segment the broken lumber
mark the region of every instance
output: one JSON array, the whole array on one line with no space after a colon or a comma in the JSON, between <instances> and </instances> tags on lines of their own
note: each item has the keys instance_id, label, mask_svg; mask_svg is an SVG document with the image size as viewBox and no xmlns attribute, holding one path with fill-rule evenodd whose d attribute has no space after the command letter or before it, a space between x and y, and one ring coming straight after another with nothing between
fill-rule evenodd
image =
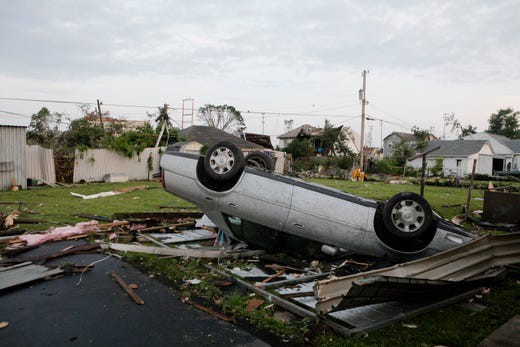
<instances>
[{"instance_id":1,"label":"broken lumber","mask_svg":"<svg viewBox=\"0 0 520 347\"><path fill-rule=\"evenodd\" d=\"M137 231L142 232L151 232L160 230L165 229L172 230L170 229L175 229L178 227L193 227L195 226L195 222L191 221L193 222L186 222L182 223L172 224L161 226L149 227L147 228L137 229Z\"/></svg>"},{"instance_id":2,"label":"broken lumber","mask_svg":"<svg viewBox=\"0 0 520 347\"><path fill-rule=\"evenodd\" d=\"M237 323L235 318L226 316L218 312L217 312L210 308L189 300L189 298L185 298L181 301L190 305L191 305L200 310L210 314L211 315L216 318L220 319L224 321L231 322L235 324Z\"/></svg>"},{"instance_id":3,"label":"broken lumber","mask_svg":"<svg viewBox=\"0 0 520 347\"><path fill-rule=\"evenodd\" d=\"M114 272L111 272L110 275L125 291L134 301L135 303L139 305L143 305L144 301L137 295L133 289L129 287L127 283L125 282L121 276Z\"/></svg>"},{"instance_id":4,"label":"broken lumber","mask_svg":"<svg viewBox=\"0 0 520 347\"><path fill-rule=\"evenodd\" d=\"M100 243L101 248L106 249L110 249L120 251L141 253L162 255L166 255L176 257L212 258L221 258L244 257L256 256L265 252L261 250L245 250L229 251L216 247L211 247L214 249L188 249L156 247L116 243Z\"/></svg>"},{"instance_id":5,"label":"broken lumber","mask_svg":"<svg viewBox=\"0 0 520 347\"><path fill-rule=\"evenodd\" d=\"M90 220L94 220L106 222L110 222L114 220L113 219L108 217L101 216L83 213L79 214L74 214L72 215L73 217L89 219Z\"/></svg>"},{"instance_id":6,"label":"broken lumber","mask_svg":"<svg viewBox=\"0 0 520 347\"><path fill-rule=\"evenodd\" d=\"M123 212L114 214L115 219L121 220L136 219L147 219L170 220L177 221L178 219L191 218L195 218L197 219L202 217L204 213L198 212L190 212L178 211L176 212Z\"/></svg>"}]
</instances>

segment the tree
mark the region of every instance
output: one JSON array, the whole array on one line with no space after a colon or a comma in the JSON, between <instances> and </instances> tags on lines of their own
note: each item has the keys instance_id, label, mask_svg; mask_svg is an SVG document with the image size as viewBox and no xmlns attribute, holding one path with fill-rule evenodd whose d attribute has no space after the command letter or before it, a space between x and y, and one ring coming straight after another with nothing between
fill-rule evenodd
<instances>
[{"instance_id":1,"label":"tree","mask_svg":"<svg viewBox=\"0 0 520 347\"><path fill-rule=\"evenodd\" d=\"M51 114L47 108L43 107L38 113L31 116L31 121L26 136L28 144L35 144L43 146L43 147L52 148L56 145L60 132L59 127L62 121L63 115L58 113Z\"/></svg>"},{"instance_id":2,"label":"tree","mask_svg":"<svg viewBox=\"0 0 520 347\"><path fill-rule=\"evenodd\" d=\"M392 157L395 161L398 166L404 166L406 162L407 158L411 157L412 155L416 153L416 149L409 144L409 143L402 141L394 145L394 147Z\"/></svg>"},{"instance_id":3,"label":"tree","mask_svg":"<svg viewBox=\"0 0 520 347\"><path fill-rule=\"evenodd\" d=\"M468 126L464 126L456 119L454 119L452 125L452 132L454 131L458 134L458 138L461 139L466 136L477 133L477 128L472 126L471 124L466 125Z\"/></svg>"},{"instance_id":4,"label":"tree","mask_svg":"<svg viewBox=\"0 0 520 347\"><path fill-rule=\"evenodd\" d=\"M315 154L315 150L310 140L306 139L299 139L297 138L287 145L283 150L284 152L292 154L294 160L301 158L304 158L312 156Z\"/></svg>"},{"instance_id":5,"label":"tree","mask_svg":"<svg viewBox=\"0 0 520 347\"><path fill-rule=\"evenodd\" d=\"M491 133L505 136L511 139L516 139L520 138L520 127L518 119L520 112L515 111L511 108L507 108L505 109L499 109L496 113L492 113L488 121L489 125L487 132Z\"/></svg>"},{"instance_id":6,"label":"tree","mask_svg":"<svg viewBox=\"0 0 520 347\"><path fill-rule=\"evenodd\" d=\"M210 104L200 107L198 111L198 118L204 122L208 127L214 127L227 132L232 133L238 136L242 136L246 128L245 122L240 112L232 106L226 105L208 105Z\"/></svg>"},{"instance_id":7,"label":"tree","mask_svg":"<svg viewBox=\"0 0 520 347\"><path fill-rule=\"evenodd\" d=\"M416 139L416 143L414 148L412 148L418 152L422 151L426 148L428 144L430 132L429 130L421 129L419 127L415 126L411 129Z\"/></svg>"}]
</instances>

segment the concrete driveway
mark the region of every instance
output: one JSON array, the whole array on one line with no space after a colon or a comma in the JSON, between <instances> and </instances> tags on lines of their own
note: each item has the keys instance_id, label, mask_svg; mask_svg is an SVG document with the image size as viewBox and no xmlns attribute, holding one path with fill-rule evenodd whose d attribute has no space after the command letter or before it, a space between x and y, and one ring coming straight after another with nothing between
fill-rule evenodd
<instances>
[{"instance_id":1,"label":"concrete driveway","mask_svg":"<svg viewBox=\"0 0 520 347\"><path fill-rule=\"evenodd\" d=\"M77 345L116 346L189 346L222 345L265 346L266 344L238 327L226 322L221 321L182 302L171 289L129 265L113 257L95 265L94 269L84 274L82 283L78 286L79 274L46 281L41 281L0 292L0 321L9 321L9 326L0 330L0 346L48 346ZM119 273L127 283L136 283L139 287L136 291L144 301L144 305L136 305L107 273L113 271ZM94 261L104 258L105 254L83 254L68 256L48 262L46 265L58 265L66 262L86 265ZM56 252L72 244L79 246L80 242L60 242L43 245L39 248L23 254L24 258L31 256Z\"/></svg>"}]
</instances>

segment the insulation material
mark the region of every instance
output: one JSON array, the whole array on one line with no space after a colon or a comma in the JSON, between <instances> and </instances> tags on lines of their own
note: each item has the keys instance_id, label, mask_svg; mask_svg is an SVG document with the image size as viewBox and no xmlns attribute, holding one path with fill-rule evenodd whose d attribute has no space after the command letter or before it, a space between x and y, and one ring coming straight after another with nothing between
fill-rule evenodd
<instances>
[{"instance_id":1,"label":"insulation material","mask_svg":"<svg viewBox=\"0 0 520 347\"><path fill-rule=\"evenodd\" d=\"M33 246L42 244L49 241L53 241L72 236L95 232L99 230L98 226L98 222L93 220L89 222L82 222L78 223L74 226L68 226L60 227L56 228L52 227L45 233L39 234L32 234L22 235L18 236L18 239L25 242L27 246Z\"/></svg>"}]
</instances>

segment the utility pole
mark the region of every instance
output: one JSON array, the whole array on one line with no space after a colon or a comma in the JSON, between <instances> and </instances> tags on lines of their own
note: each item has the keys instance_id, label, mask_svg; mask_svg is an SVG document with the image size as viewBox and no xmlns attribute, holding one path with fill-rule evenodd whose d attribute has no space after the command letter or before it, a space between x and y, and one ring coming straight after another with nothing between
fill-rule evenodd
<instances>
[{"instance_id":1,"label":"utility pole","mask_svg":"<svg viewBox=\"0 0 520 347\"><path fill-rule=\"evenodd\" d=\"M103 103L98 100L100 99L97 99L97 106L98 114L100 122L101 127L104 129L103 118L102 120L101 106L99 106Z\"/></svg>"},{"instance_id":2,"label":"utility pole","mask_svg":"<svg viewBox=\"0 0 520 347\"><path fill-rule=\"evenodd\" d=\"M264 136L265 132L265 113L262 113L262 133Z\"/></svg>"},{"instance_id":3,"label":"utility pole","mask_svg":"<svg viewBox=\"0 0 520 347\"><path fill-rule=\"evenodd\" d=\"M362 71L363 81L363 87L359 92L359 97L361 101L362 105L361 124L360 155L360 163L361 171L364 171L364 145L365 111L365 107L367 103L366 98L366 78L367 70Z\"/></svg>"}]
</instances>

